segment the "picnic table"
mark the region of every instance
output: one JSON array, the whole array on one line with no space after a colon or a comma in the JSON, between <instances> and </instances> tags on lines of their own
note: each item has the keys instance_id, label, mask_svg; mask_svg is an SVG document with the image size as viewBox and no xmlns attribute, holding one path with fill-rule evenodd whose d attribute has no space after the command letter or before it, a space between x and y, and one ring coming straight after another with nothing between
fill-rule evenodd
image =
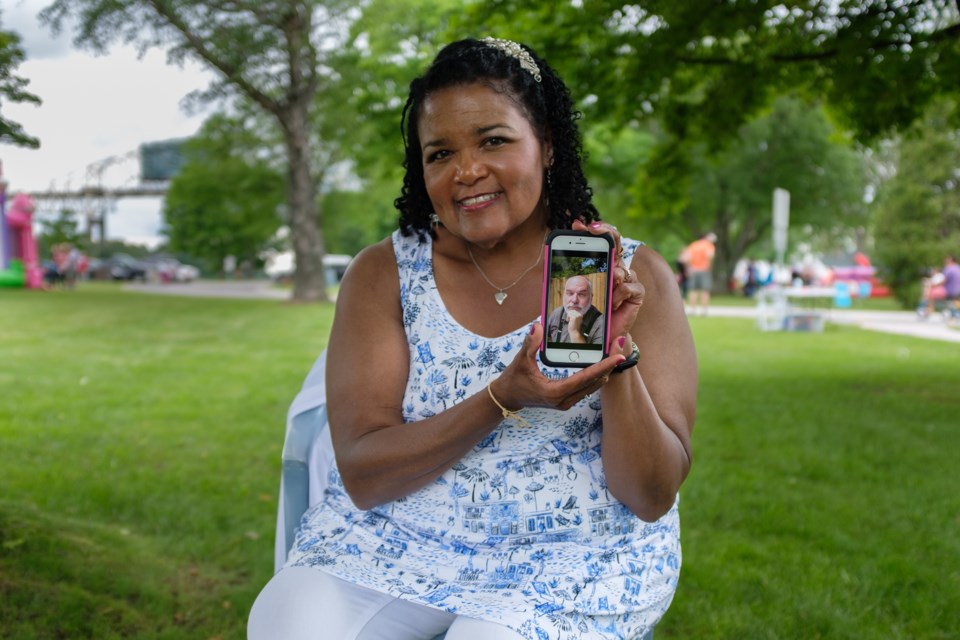
<instances>
[{"instance_id":1,"label":"picnic table","mask_svg":"<svg viewBox=\"0 0 960 640\"><path fill-rule=\"evenodd\" d=\"M799 331L822 332L825 321L825 314L817 308L829 309L836 294L835 287L820 286L786 287L776 285L763 288L757 294L758 313L757 318L759 329L766 331ZM825 300L826 304L821 303Z\"/></svg>"}]
</instances>

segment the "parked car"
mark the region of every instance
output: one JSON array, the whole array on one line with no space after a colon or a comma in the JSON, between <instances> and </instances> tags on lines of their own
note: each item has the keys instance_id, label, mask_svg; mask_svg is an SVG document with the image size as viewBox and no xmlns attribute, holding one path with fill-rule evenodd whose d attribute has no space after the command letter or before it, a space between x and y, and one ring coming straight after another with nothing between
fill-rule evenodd
<instances>
[{"instance_id":1,"label":"parked car","mask_svg":"<svg viewBox=\"0 0 960 640\"><path fill-rule=\"evenodd\" d=\"M162 282L190 282L198 278L200 274L199 269L192 265L182 263L178 260L170 256L162 255L154 255L144 259L148 266L150 274L150 278L158 280Z\"/></svg>"},{"instance_id":2,"label":"parked car","mask_svg":"<svg viewBox=\"0 0 960 640\"><path fill-rule=\"evenodd\" d=\"M176 280L179 282L191 282L200 277L200 270L196 266L180 263L177 268L176 273Z\"/></svg>"},{"instance_id":3,"label":"parked car","mask_svg":"<svg viewBox=\"0 0 960 640\"><path fill-rule=\"evenodd\" d=\"M293 251L287 251L266 256L264 271L272 279L277 282L292 278L295 269ZM352 259L352 256L340 254L326 254L323 258L325 277L327 285L332 287L338 285Z\"/></svg>"},{"instance_id":4,"label":"parked car","mask_svg":"<svg viewBox=\"0 0 960 640\"><path fill-rule=\"evenodd\" d=\"M106 259L90 261L88 269L89 277L93 279L108 280L146 280L149 268L148 264L127 254L118 253Z\"/></svg>"},{"instance_id":5,"label":"parked car","mask_svg":"<svg viewBox=\"0 0 960 640\"><path fill-rule=\"evenodd\" d=\"M327 285L332 287L338 285L342 279L348 266L352 259L352 256L339 254L328 254L323 257L323 263Z\"/></svg>"}]
</instances>

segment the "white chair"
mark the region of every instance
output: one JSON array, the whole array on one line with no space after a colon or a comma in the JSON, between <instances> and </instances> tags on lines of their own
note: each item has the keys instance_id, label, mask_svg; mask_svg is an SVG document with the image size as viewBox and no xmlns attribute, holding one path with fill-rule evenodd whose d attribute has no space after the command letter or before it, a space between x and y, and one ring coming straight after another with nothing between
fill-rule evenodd
<instances>
[{"instance_id":1,"label":"white chair","mask_svg":"<svg viewBox=\"0 0 960 640\"><path fill-rule=\"evenodd\" d=\"M326 487L328 474L333 464L334 454L327 423L325 377L326 351L323 351L315 362L304 383L288 410L284 445L282 455L282 468L278 507L275 547L275 571L279 571L284 564L303 513L322 498Z\"/></svg>"},{"instance_id":2,"label":"white chair","mask_svg":"<svg viewBox=\"0 0 960 640\"><path fill-rule=\"evenodd\" d=\"M288 409L285 439L282 454L282 466L275 545L275 572L282 568L293 542L302 517L306 510L321 500L328 481L328 475L334 461L334 453L327 420L325 378L326 354L325 349L319 356L306 378L302 388ZM653 640L652 630L641 640ZM445 634L440 634L432 640L443 640Z\"/></svg>"},{"instance_id":3,"label":"white chair","mask_svg":"<svg viewBox=\"0 0 960 640\"><path fill-rule=\"evenodd\" d=\"M785 321L790 311L789 304L785 293L780 287L766 287L758 291L755 296L757 301L757 324L761 331L780 331L784 329Z\"/></svg>"},{"instance_id":4,"label":"white chair","mask_svg":"<svg viewBox=\"0 0 960 640\"><path fill-rule=\"evenodd\" d=\"M334 461L334 453L327 420L325 378L326 354L324 349L314 364L301 389L288 410L285 438L282 454L282 467L275 544L275 572L282 568L293 542L302 517L306 510L321 500L328 481L328 475ZM442 640L445 634L440 634L432 640Z\"/></svg>"}]
</instances>

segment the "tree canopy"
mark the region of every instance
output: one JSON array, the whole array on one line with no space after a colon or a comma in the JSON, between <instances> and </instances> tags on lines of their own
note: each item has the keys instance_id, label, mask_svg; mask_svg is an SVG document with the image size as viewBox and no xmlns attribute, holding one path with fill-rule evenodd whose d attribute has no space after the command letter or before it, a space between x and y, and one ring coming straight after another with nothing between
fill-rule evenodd
<instances>
[{"instance_id":1,"label":"tree canopy","mask_svg":"<svg viewBox=\"0 0 960 640\"><path fill-rule=\"evenodd\" d=\"M739 259L749 255L772 257L770 242L772 194L777 187L791 191L791 227L802 227L806 225L836 231L866 224L866 210L863 198L866 178L863 159L859 152L839 134L822 109L795 96L780 96L767 111L740 127L735 138L720 151L711 151L707 143L692 144L684 162L666 166L659 162L646 163L640 172L632 189L637 195L637 205L633 213L641 224L642 237L658 238L668 234L689 241L711 230L718 235L716 265L721 285L729 280Z\"/></svg>"},{"instance_id":2,"label":"tree canopy","mask_svg":"<svg viewBox=\"0 0 960 640\"><path fill-rule=\"evenodd\" d=\"M39 97L27 91L28 80L16 75L16 68L24 61L25 56L20 44L20 36L14 32L0 29L0 108L5 100L14 103L31 103L39 105L41 102ZM35 137L28 134L20 124L5 118L0 111L0 143L12 144L18 146L36 148L40 147L40 141Z\"/></svg>"},{"instance_id":3,"label":"tree canopy","mask_svg":"<svg viewBox=\"0 0 960 640\"><path fill-rule=\"evenodd\" d=\"M262 154L263 144L254 117L238 118L220 115L207 119L200 133L185 144L185 163L172 182L164 203L164 228L171 250L186 253L207 260L214 270L219 269L227 255L232 255L241 263L255 264L284 221L281 212L284 202L284 172Z\"/></svg>"},{"instance_id":4,"label":"tree canopy","mask_svg":"<svg viewBox=\"0 0 960 640\"><path fill-rule=\"evenodd\" d=\"M920 293L920 279L927 269L941 267L945 256L960 253L960 128L950 124L950 119L956 112L956 103L951 100L934 104L926 117L918 121L901 136L895 148L895 174L883 184L877 198L874 231L877 258L884 268L883 276L899 299L907 306L915 304Z\"/></svg>"},{"instance_id":5,"label":"tree canopy","mask_svg":"<svg viewBox=\"0 0 960 640\"><path fill-rule=\"evenodd\" d=\"M536 38L534 45L555 66L564 70L576 96L596 96L595 109L626 119L657 113L669 130L679 136L722 141L782 92L800 92L823 99L859 139L868 140L914 121L936 95L960 93L960 12L954 0L834 0L675 2L671 0L644 0L628 4L611 0L554 3L544 0L493 0L473 5L461 26L480 21L503 37Z\"/></svg>"},{"instance_id":6,"label":"tree canopy","mask_svg":"<svg viewBox=\"0 0 960 640\"><path fill-rule=\"evenodd\" d=\"M39 219L40 232L36 235L39 256L50 256L52 252L52 247L58 244L65 243L73 245L82 250L87 246L86 235L80 231L76 212L70 209L60 209L54 219Z\"/></svg>"}]
</instances>

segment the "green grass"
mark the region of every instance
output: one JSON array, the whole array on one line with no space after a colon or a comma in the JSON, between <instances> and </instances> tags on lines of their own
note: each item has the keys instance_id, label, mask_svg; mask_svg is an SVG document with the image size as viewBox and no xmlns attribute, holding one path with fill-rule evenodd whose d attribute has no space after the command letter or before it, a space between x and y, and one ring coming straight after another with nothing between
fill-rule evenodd
<instances>
[{"instance_id":1,"label":"green grass","mask_svg":"<svg viewBox=\"0 0 960 640\"><path fill-rule=\"evenodd\" d=\"M268 302L179 298L133 294L103 285L70 292L0 291L0 638L244 638L248 607L271 574L280 453L286 409L327 337L333 308ZM960 346L831 326L822 334L761 333L750 320L692 318L701 363L701 388L692 473L682 491L684 565L676 600L655 634L658 640L701 638L960 638L960 474L956 473L960 418Z\"/></svg>"},{"instance_id":2,"label":"green grass","mask_svg":"<svg viewBox=\"0 0 960 640\"><path fill-rule=\"evenodd\" d=\"M271 556L280 455L286 410L327 337L333 308L256 301L208 300L132 294L101 286L65 292L0 291L0 502L0 636L14 638L242 638L248 606L272 572Z\"/></svg>"},{"instance_id":3,"label":"green grass","mask_svg":"<svg viewBox=\"0 0 960 640\"><path fill-rule=\"evenodd\" d=\"M960 417L960 346L829 326L824 334L760 333L747 321L693 318L702 372L692 474L682 490L682 519L685 562L675 603L658 632L658 638L960 638L960 476L956 472Z\"/></svg>"}]
</instances>

